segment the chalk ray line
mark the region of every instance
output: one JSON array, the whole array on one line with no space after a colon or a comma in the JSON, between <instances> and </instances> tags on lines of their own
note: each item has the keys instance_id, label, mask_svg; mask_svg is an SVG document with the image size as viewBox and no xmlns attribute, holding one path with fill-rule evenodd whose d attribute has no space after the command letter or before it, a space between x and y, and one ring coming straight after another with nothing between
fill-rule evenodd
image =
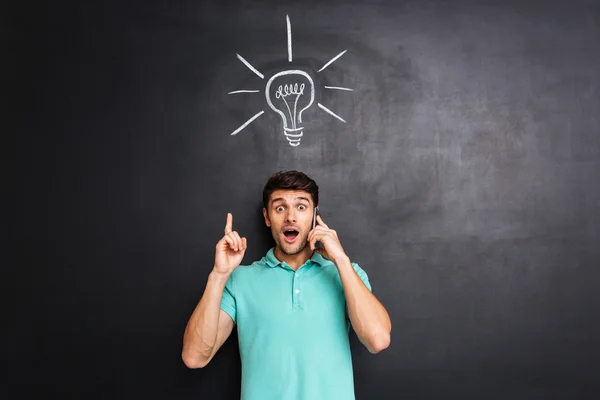
<instances>
[{"instance_id":1,"label":"chalk ray line","mask_svg":"<svg viewBox=\"0 0 600 400\"><path fill-rule=\"evenodd\" d=\"M328 86L323 86L327 89L340 90L349 91L353 91L354 89L342 87Z\"/></svg>"},{"instance_id":2,"label":"chalk ray line","mask_svg":"<svg viewBox=\"0 0 600 400\"><path fill-rule=\"evenodd\" d=\"M318 103L318 106L325 111L336 118L345 123L347 122L344 119L337 115L333 112L324 106L320 103Z\"/></svg>"},{"instance_id":3,"label":"chalk ray line","mask_svg":"<svg viewBox=\"0 0 600 400\"><path fill-rule=\"evenodd\" d=\"M348 50L345 50L343 51L333 58L327 63L318 71L316 72L320 72L330 65L332 63L342 56Z\"/></svg>"},{"instance_id":4,"label":"chalk ray line","mask_svg":"<svg viewBox=\"0 0 600 400\"><path fill-rule=\"evenodd\" d=\"M287 32L288 52L288 61L292 63L292 42L291 29L291 25L289 17L289 15L286 15L287 28Z\"/></svg>"},{"instance_id":5,"label":"chalk ray line","mask_svg":"<svg viewBox=\"0 0 600 400\"><path fill-rule=\"evenodd\" d=\"M229 92L227 93L229 94L248 93L256 93L261 92L258 90L238 90Z\"/></svg>"},{"instance_id":6,"label":"chalk ray line","mask_svg":"<svg viewBox=\"0 0 600 400\"><path fill-rule=\"evenodd\" d=\"M255 68L239 54L236 54L238 59L248 67L248 68L262 79L264 79L264 75L261 73Z\"/></svg>"},{"instance_id":7,"label":"chalk ray line","mask_svg":"<svg viewBox=\"0 0 600 400\"><path fill-rule=\"evenodd\" d=\"M232 133L231 134L231 135L235 135L240 131L243 129L257 118L263 114L264 113L264 109L256 114L248 120L236 130Z\"/></svg>"}]
</instances>

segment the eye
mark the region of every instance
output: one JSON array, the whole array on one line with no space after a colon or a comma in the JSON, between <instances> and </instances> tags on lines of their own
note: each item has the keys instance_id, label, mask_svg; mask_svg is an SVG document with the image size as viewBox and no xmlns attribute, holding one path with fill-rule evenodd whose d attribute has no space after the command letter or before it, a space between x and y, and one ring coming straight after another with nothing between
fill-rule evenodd
<instances>
[{"instance_id":1,"label":"eye","mask_svg":"<svg viewBox=\"0 0 600 400\"><path fill-rule=\"evenodd\" d=\"M306 206L301 204L300 206L299 204L298 208L301 210L305 210L307 208Z\"/></svg>"},{"instance_id":2,"label":"eye","mask_svg":"<svg viewBox=\"0 0 600 400\"><path fill-rule=\"evenodd\" d=\"M276 206L276 211L279 211L280 212L284 210L284 207L282 206L278 206L277 208Z\"/></svg>"}]
</instances>

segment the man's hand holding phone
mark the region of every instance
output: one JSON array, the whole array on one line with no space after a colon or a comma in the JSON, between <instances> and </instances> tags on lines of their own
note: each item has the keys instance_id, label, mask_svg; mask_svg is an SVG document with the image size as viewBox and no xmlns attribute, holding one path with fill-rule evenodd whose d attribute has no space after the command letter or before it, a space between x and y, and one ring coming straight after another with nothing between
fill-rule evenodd
<instances>
[{"instance_id":1,"label":"man's hand holding phone","mask_svg":"<svg viewBox=\"0 0 600 400\"><path fill-rule=\"evenodd\" d=\"M311 250L315 251L328 259L333 261L340 260L347 256L340 242L336 231L328 227L323 221L317 208L315 207L313 222L313 227L308 236L308 240ZM321 246L316 245L320 242Z\"/></svg>"},{"instance_id":2,"label":"man's hand holding phone","mask_svg":"<svg viewBox=\"0 0 600 400\"><path fill-rule=\"evenodd\" d=\"M247 248L247 240L245 237L241 238L239 234L232 229L232 214L228 212L223 238L216 244L215 264L213 270L218 273L229 274L241 263Z\"/></svg>"}]
</instances>

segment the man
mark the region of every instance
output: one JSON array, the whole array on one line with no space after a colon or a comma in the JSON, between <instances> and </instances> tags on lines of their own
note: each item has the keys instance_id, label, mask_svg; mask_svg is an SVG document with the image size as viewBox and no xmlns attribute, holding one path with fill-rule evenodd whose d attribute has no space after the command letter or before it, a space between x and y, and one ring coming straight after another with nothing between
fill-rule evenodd
<instances>
[{"instance_id":1,"label":"man","mask_svg":"<svg viewBox=\"0 0 600 400\"><path fill-rule=\"evenodd\" d=\"M390 342L391 322L387 311L372 293L367 273L347 257L335 231L329 228L319 215L316 219L317 224L313 229L313 220L318 202L318 185L301 171L278 172L270 177L263 191L263 214L266 225L270 227L275 244L262 259L251 264L240 266L248 241L233 230L232 215L227 213L224 236L216 245L215 263L200 301L190 318L184 333L182 359L188 368L201 368L207 365L231 333L233 326L237 326L242 369L241 399L253 400L350 400L355 399L352 364L348 332L351 325L362 343L373 355L387 348ZM317 241L322 243L322 248L316 248Z\"/></svg>"}]
</instances>

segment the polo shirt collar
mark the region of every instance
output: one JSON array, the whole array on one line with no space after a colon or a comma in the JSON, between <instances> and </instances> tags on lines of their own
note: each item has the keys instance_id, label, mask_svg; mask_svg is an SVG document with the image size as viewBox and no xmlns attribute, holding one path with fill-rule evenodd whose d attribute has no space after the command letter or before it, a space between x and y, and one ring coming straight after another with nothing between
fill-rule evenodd
<instances>
[{"instance_id":1,"label":"polo shirt collar","mask_svg":"<svg viewBox=\"0 0 600 400\"><path fill-rule=\"evenodd\" d=\"M263 258L264 262L270 267L273 268L279 266L282 262L277 259L274 254L275 249L273 246L266 254ZM318 252L313 252L313 254L309 260L318 265L323 266L329 262L322 256Z\"/></svg>"}]
</instances>

